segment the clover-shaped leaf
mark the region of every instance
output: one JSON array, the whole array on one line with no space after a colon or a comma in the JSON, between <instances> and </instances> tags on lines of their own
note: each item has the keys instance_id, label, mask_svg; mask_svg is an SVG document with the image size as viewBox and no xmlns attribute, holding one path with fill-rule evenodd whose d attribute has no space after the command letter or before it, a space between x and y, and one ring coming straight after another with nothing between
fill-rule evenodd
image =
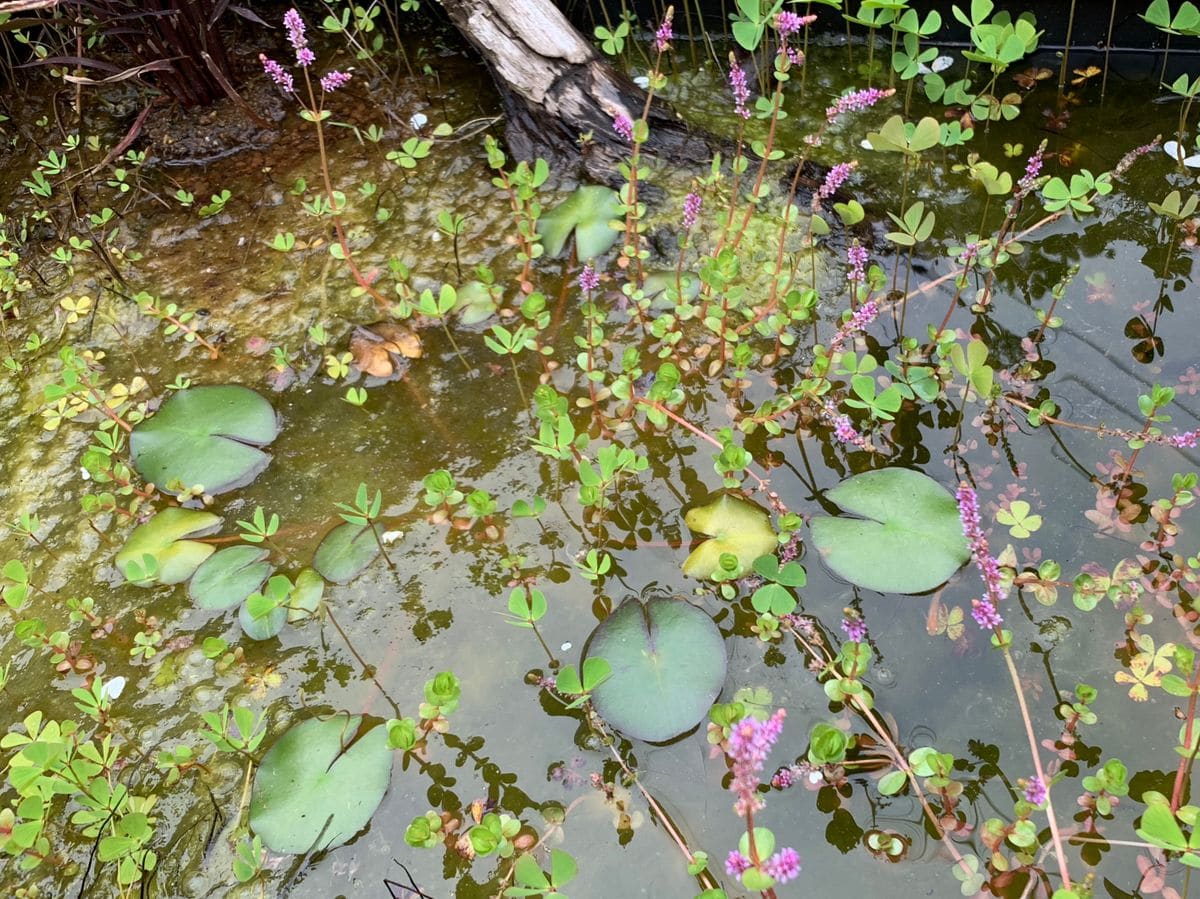
<instances>
[{"instance_id":1,"label":"clover-shaped leaf","mask_svg":"<svg viewBox=\"0 0 1200 899\"><path fill-rule=\"evenodd\" d=\"M1021 500L1012 501L1008 509L1001 509L996 515L996 519L999 523L1009 527L1010 533L1014 538L1021 539L1028 537L1041 527L1042 519L1041 515L1029 515L1031 508L1029 503Z\"/></svg>"}]
</instances>

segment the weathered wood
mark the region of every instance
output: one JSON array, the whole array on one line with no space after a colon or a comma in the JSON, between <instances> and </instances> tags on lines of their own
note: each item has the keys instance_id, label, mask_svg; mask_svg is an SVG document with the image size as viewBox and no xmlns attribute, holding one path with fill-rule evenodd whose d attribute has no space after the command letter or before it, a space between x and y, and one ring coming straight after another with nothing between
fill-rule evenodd
<instances>
[{"instance_id":1,"label":"weathered wood","mask_svg":"<svg viewBox=\"0 0 1200 899\"><path fill-rule=\"evenodd\" d=\"M616 176L616 162L629 157L629 145L614 133L611 122L619 115L639 119L647 94L624 75L608 64L549 0L441 0L451 20L476 49L490 68L506 109L508 149L519 159L546 158L558 167L576 168L595 180L610 183ZM691 129L666 103L653 102L648 119L650 138L643 151L685 165L705 166L723 142L706 133Z\"/></svg>"}]
</instances>

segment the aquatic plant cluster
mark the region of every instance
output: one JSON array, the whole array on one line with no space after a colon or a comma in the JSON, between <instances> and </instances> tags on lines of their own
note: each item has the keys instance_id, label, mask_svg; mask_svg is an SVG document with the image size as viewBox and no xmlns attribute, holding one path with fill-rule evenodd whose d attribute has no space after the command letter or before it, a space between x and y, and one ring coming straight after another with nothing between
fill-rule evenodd
<instances>
[{"instance_id":1,"label":"aquatic plant cluster","mask_svg":"<svg viewBox=\"0 0 1200 899\"><path fill-rule=\"evenodd\" d=\"M969 43L957 57L941 54L942 15L906 1L735 0L726 37L688 7L664 7L653 23L596 9L595 51L645 85L644 103L606 108L603 131L580 135L580 153L617 145L611 184L577 184L559 159L510 159L496 118L470 119L438 81L445 33L403 34L422 4L329 2L319 22L290 7L253 49L261 109L246 105L225 62L191 46L228 6L212 3L165 54L92 84L63 42L110 23L116 4L64 4L5 32L76 95L74 109L14 124L10 146L31 159L0 225L0 342L5 376L8 537L2 562L0 872L6 895L336 895L375 877L391 895L528 897L649 892L706 899L820 890L887 892L901 869L922 892L1062 899L1187 894L1189 869L1200 866L1200 809L1189 798L1200 737L1200 549L1191 543L1197 474L1180 470L1197 444L1200 374L1177 347L1200 229L1199 146L1190 117L1200 78L1162 78L1173 140L1141 136L1105 158L1064 135L1109 91L1107 66L1071 66L1070 34L1058 74L1038 65L1039 21L978 0L951 8ZM292 143L250 148L276 206L256 205L209 176L191 181L136 147L152 103L123 137L90 135L80 88L130 91L139 77L164 93L204 54L232 109L253 119L277 105ZM249 283L261 271L312 300L292 307L289 288L221 298L178 289L174 240L155 244L142 217L155 204L169 232L235 235L214 254ZM655 155L653 111L664 97L711 129L712 165L693 171ZM1122 378L1079 377L1068 353L1110 328ZM1096 261L1133 242L1153 276L1134 300ZM1173 38L1200 38L1200 9L1153 0L1142 18ZM441 92L440 116L438 125L400 98ZM1021 144L1035 103L1044 101L1036 147ZM364 123L374 93L391 124ZM162 29L183 7L162 3Z\"/></svg>"}]
</instances>

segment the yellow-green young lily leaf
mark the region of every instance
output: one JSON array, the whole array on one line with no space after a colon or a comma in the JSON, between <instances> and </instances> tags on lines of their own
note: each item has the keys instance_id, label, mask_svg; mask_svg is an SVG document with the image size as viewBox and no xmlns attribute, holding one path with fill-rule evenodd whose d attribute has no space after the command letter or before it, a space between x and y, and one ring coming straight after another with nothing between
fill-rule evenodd
<instances>
[{"instance_id":1,"label":"yellow-green young lily leaf","mask_svg":"<svg viewBox=\"0 0 1200 899\"><path fill-rule=\"evenodd\" d=\"M155 583L178 584L190 578L196 570L215 550L215 546L181 538L209 533L221 522L217 515L207 512L171 507L162 510L147 522L137 527L117 554L115 562L122 575L138 586L149 586ZM150 576L143 576L145 556L152 557L156 564ZM131 577L130 566L132 562L134 569Z\"/></svg>"},{"instance_id":2,"label":"yellow-green young lily leaf","mask_svg":"<svg viewBox=\"0 0 1200 899\"><path fill-rule=\"evenodd\" d=\"M735 578L749 571L755 559L772 551L777 546L777 539L766 512L753 504L722 493L714 502L690 510L685 517L685 522L692 531L712 537L695 548L683 565L683 574L699 578L709 578L720 568L720 557L727 553L737 557L739 568Z\"/></svg>"}]
</instances>

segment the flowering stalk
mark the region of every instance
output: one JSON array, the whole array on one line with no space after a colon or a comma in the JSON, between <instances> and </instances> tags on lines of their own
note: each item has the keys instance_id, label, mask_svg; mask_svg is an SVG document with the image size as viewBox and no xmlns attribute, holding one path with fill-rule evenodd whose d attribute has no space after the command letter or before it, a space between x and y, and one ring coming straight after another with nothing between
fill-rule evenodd
<instances>
[{"instance_id":1,"label":"flowering stalk","mask_svg":"<svg viewBox=\"0 0 1200 899\"><path fill-rule=\"evenodd\" d=\"M664 80L661 70L661 63L673 37L672 24L674 7L670 6L667 10L655 36L654 46L656 53L654 63L649 76L649 84L640 118L635 124L626 114L620 113L614 118L613 127L624 140L632 143L633 150L628 169L628 181L621 193L626 212L625 239L622 254L622 265L627 266L631 259L635 266L636 285L640 287L644 277L642 262L643 254L638 245L641 228L640 219L642 212L638 199L638 191L640 171L639 166L641 146L649 137L648 118L655 90ZM646 322L641 305L636 305L639 320L645 328Z\"/></svg>"},{"instance_id":2,"label":"flowering stalk","mask_svg":"<svg viewBox=\"0 0 1200 899\"><path fill-rule=\"evenodd\" d=\"M334 190L330 173L328 154L324 136L323 123L332 113L324 109L324 96L343 87L351 80L351 74L332 70L319 79L321 90L319 101L309 74L309 68L315 60L315 55L307 43L305 24L295 8L290 8L284 16L284 27L289 41L296 53L296 63L302 71L307 97L307 103L296 93L293 76L276 61L261 53L259 59L267 75L286 93L291 95L301 106L301 117L313 123L316 132L325 199L342 255L358 286L373 298L381 310L389 309L390 303L360 270L353 259L340 213L345 203L344 196Z\"/></svg>"},{"instance_id":3,"label":"flowering stalk","mask_svg":"<svg viewBox=\"0 0 1200 899\"><path fill-rule=\"evenodd\" d=\"M765 721L760 721L750 714L733 726L724 746L733 776L729 789L736 795L735 812L746 821L746 835L740 848L730 852L725 863L726 873L739 877L746 888L759 891L769 899L775 898L774 885L794 879L800 873L800 857L794 849L783 848L763 858L758 841L770 833L754 826L754 814L766 805L759 794L760 778L766 759L782 731L786 710L780 709Z\"/></svg>"},{"instance_id":4,"label":"flowering stalk","mask_svg":"<svg viewBox=\"0 0 1200 899\"><path fill-rule=\"evenodd\" d=\"M1049 780L1041 761L1038 741L1034 732L1020 677L1010 651L1011 636L1001 628L1002 620L997 605L1005 596L1001 583L1001 573L997 560L991 556L987 539L982 530L978 498L973 488L963 481L956 492L962 526L972 557L985 585L984 597L973 601L973 616L980 627L993 632L993 644L1001 649L1019 705L1035 770L1036 797L1044 801L1054 850L1064 888L1071 889L1071 881L1061 837L1049 792Z\"/></svg>"}]
</instances>

